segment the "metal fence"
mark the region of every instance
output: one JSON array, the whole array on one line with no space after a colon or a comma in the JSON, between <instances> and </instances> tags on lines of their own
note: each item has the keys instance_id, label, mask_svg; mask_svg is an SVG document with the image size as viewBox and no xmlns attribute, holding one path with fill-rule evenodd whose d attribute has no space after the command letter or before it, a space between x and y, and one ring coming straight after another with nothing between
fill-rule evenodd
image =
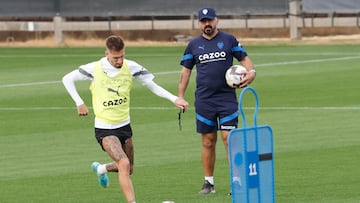
<instances>
[{"instance_id":1,"label":"metal fence","mask_svg":"<svg viewBox=\"0 0 360 203\"><path fill-rule=\"evenodd\" d=\"M286 14L289 10L288 5L290 0L254 0L250 1L246 0L190 0L138 0L134 1L122 0L30 0L2 0L0 3L0 17L51 17L55 16L72 17L85 17L129 16L189 16L194 14L200 7L210 6L216 8L219 15L243 15L247 14L254 15L279 14ZM302 0L302 10L307 13L331 13L335 12L352 13L360 13L360 4L359 0Z\"/></svg>"},{"instance_id":2,"label":"metal fence","mask_svg":"<svg viewBox=\"0 0 360 203\"><path fill-rule=\"evenodd\" d=\"M210 6L216 8L219 15L240 15L248 13L255 14L283 14L288 12L288 0L254 0L250 1L246 0L196 0L138 0L134 1L120 0L30 0L13 0L11 1L0 1L0 17L34 17L39 16L46 17L50 17L58 15L66 17L91 16L188 16L194 14L200 7Z\"/></svg>"},{"instance_id":3,"label":"metal fence","mask_svg":"<svg viewBox=\"0 0 360 203\"><path fill-rule=\"evenodd\" d=\"M122 0L12 0L0 0L0 32L7 32L12 35L17 31L24 31L37 33L46 32L53 32L57 42L62 42L64 33L74 31L79 32L125 30L194 30L197 24L196 16L199 8L207 6L215 8L221 19L221 28L227 29L242 28L264 28L279 29L289 28L290 38L295 39L301 38L301 28L323 28L328 27L355 28L357 33L360 26L360 5L359 0L256 0L249 1L245 0L147 0L128 1Z\"/></svg>"},{"instance_id":4,"label":"metal fence","mask_svg":"<svg viewBox=\"0 0 360 203\"><path fill-rule=\"evenodd\" d=\"M358 0L302 0L302 4L303 6L302 8L303 12L308 13L331 13L335 12L340 13L359 13L360 11L360 1Z\"/></svg>"}]
</instances>

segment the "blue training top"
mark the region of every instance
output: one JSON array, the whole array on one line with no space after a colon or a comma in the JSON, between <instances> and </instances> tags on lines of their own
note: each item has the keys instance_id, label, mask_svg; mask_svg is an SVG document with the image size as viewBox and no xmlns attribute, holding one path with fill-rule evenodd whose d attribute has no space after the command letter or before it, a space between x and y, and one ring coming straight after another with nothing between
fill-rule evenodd
<instances>
[{"instance_id":1,"label":"blue training top","mask_svg":"<svg viewBox=\"0 0 360 203\"><path fill-rule=\"evenodd\" d=\"M225 75L226 70L233 65L233 60L234 56L240 62L247 54L244 48L234 36L224 32L219 31L217 35L209 41L201 35L191 40L186 48L180 64L186 68L191 69L196 65L197 74L196 81L196 90L195 95L197 99L201 100L210 98L214 99L218 98L221 100L228 94L233 99L235 94L235 89L231 88L226 84Z\"/></svg>"}]
</instances>

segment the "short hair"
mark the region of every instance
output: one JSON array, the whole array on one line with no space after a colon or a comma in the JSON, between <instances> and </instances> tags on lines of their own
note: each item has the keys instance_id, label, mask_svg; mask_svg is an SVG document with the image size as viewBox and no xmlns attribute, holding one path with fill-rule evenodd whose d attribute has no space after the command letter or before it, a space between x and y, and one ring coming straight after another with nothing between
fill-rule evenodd
<instances>
[{"instance_id":1,"label":"short hair","mask_svg":"<svg viewBox=\"0 0 360 203\"><path fill-rule=\"evenodd\" d=\"M106 48L111 51L119 51L123 50L125 45L123 40L122 37L116 35L112 35L106 38Z\"/></svg>"}]
</instances>

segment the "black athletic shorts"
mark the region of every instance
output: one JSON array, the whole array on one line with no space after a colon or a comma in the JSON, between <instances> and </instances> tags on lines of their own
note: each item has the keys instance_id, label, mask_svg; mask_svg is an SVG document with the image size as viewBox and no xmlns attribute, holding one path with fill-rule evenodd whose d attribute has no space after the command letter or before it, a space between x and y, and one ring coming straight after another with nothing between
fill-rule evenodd
<instances>
[{"instance_id":1,"label":"black athletic shorts","mask_svg":"<svg viewBox=\"0 0 360 203\"><path fill-rule=\"evenodd\" d=\"M114 129L105 129L95 128L95 136L98 142L104 151L104 149L102 145L102 139L107 136L111 136L110 135L118 137L122 145L124 145L127 139L132 137L132 130L130 124L129 124L122 127Z\"/></svg>"},{"instance_id":2,"label":"black athletic shorts","mask_svg":"<svg viewBox=\"0 0 360 203\"><path fill-rule=\"evenodd\" d=\"M197 132L202 134L207 133L215 132L218 130L225 130L229 131L233 129L237 128L238 122L238 104L236 99L230 99L221 101L203 100L197 99L195 102L196 120L196 124Z\"/></svg>"}]
</instances>

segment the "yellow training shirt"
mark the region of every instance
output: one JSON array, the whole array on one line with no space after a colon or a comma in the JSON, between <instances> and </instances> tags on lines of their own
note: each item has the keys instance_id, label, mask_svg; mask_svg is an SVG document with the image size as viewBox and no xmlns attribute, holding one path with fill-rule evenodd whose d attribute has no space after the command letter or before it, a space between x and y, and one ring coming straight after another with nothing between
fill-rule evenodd
<instances>
[{"instance_id":1,"label":"yellow training shirt","mask_svg":"<svg viewBox=\"0 0 360 203\"><path fill-rule=\"evenodd\" d=\"M129 118L130 98L130 92L132 85L132 77L126 60L125 59L123 65L121 68L119 74L114 77L110 77L104 72L100 61L95 63L93 78L93 83L89 86L92 93L92 100L94 113L97 119L107 123L113 124L122 122Z\"/></svg>"}]
</instances>

